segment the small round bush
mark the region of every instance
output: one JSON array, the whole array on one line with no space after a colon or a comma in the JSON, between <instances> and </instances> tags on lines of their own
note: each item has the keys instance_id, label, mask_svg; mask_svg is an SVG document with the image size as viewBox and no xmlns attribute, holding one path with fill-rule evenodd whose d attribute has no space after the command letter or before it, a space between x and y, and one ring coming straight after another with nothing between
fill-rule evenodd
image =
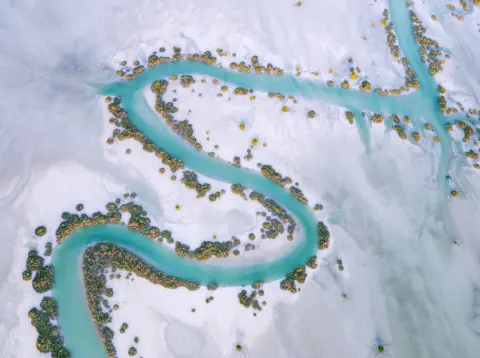
<instances>
[{"instance_id":1,"label":"small round bush","mask_svg":"<svg viewBox=\"0 0 480 358\"><path fill-rule=\"evenodd\" d=\"M40 226L35 229L35 235L40 237L45 235L47 231L45 226Z\"/></svg>"}]
</instances>

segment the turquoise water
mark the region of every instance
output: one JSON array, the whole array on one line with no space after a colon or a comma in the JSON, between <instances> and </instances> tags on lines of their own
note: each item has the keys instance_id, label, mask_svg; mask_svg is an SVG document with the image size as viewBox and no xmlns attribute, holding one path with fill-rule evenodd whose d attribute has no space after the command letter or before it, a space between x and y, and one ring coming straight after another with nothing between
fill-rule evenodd
<instances>
[{"instance_id":1,"label":"turquoise water","mask_svg":"<svg viewBox=\"0 0 480 358\"><path fill-rule=\"evenodd\" d=\"M430 122L441 139L441 161L438 170L439 183L442 189L446 187L444 179L450 165L452 154L451 141L443 125L447 119L440 114L436 99L436 85L420 59L412 32L408 9L405 2L391 0L390 13L401 48L420 80L421 88L411 94L393 97L329 87L319 82L300 79L290 75L272 76L233 72L227 69L194 62L184 61L159 65L142 73L133 81L114 82L99 89L99 94L121 96L123 105L134 125L154 143L184 162L187 167L209 177L230 183L239 183L253 190L260 192L276 201L293 215L302 229L303 239L296 242L294 249L285 256L269 263L261 263L250 266L234 266L224 267L188 260L177 255L170 250L139 234L120 226L106 225L78 230L56 248L53 259L56 283L53 293L58 302L59 316L58 320L67 346L75 357L106 357L106 352L97 334L86 303L81 268L82 257L86 247L99 242L110 242L126 248L165 273L204 284L214 282L222 286L237 286L252 283L259 280L269 281L278 279L302 264L317 251L316 220L308 206L302 205L284 189L257 173L246 169L241 169L197 151L174 134L148 105L140 91L154 81L171 75L192 74L216 77L221 81L259 91L278 92L327 102L349 108L359 119L363 110L387 114L409 115L415 120L422 118ZM370 147L369 126L364 120L356 123L368 153Z\"/></svg>"}]
</instances>

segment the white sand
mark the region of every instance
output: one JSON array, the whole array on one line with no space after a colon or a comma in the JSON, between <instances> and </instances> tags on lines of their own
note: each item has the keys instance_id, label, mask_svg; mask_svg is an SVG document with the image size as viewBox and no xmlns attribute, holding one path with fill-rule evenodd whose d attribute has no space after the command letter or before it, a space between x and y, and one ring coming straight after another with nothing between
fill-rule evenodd
<instances>
[{"instance_id":1,"label":"white sand","mask_svg":"<svg viewBox=\"0 0 480 358\"><path fill-rule=\"evenodd\" d=\"M139 337L139 357L189 357L373 357L377 337L382 339L390 357L475 357L480 348L479 298L479 202L479 173L469 168L455 172L455 186L463 195L440 207L434 179L438 148L426 140L418 147L384 131L383 125L371 126L372 154L367 157L355 126L348 125L340 108L301 100L287 114L280 112L281 104L255 92L255 99L215 97L219 87L205 86L201 100L179 90L179 108L192 110L191 120L205 149L219 144L218 156L230 161L234 155L243 156L253 136L261 140L250 166L266 162L298 182L313 206L318 201L326 206L319 218L327 217L334 240L331 250L297 296L279 290L277 282L266 286L267 307L256 318L237 303L238 288L216 290L211 304L203 302L211 293L203 289L195 293L165 290L140 280L112 282L120 306L113 323L117 330L124 320L130 325L127 335L116 334L119 354L125 357L135 335ZM127 191L134 193L162 228L170 228L174 237L193 246L217 233L219 238L247 234L261 225L254 215L259 206L228 194L213 205L207 199L197 200L193 192L157 172L160 162L131 141L109 146L104 142L112 129L105 121L104 104L87 84L108 78L107 70L123 60L145 59L152 49L177 45L188 51L225 50L230 55L220 59L226 67L236 52L236 61L258 54L261 63L271 62L293 73L298 64L304 77L319 70L318 81L346 79L350 56L374 86L395 87L403 82L403 68L391 59L380 20L387 1L305 2L301 8L293 7L293 1L248 0L234 6L221 0L145 2L109 1L57 2L0 3L0 110L0 221L2 245L0 264L0 357L42 357L35 349L35 333L26 315L31 306L42 299L20 278L28 249L52 239L61 214L82 202L90 213ZM429 31L454 57L439 77L451 95L478 109L480 66L471 60L477 57L479 9L461 23L446 14L437 24L428 23ZM256 250L253 257L273 257L289 247L279 238ZM424 23L432 12L439 17L446 0L415 3ZM35 226L46 225L50 233L42 239L32 237ZM306 112L312 108L319 114L314 120L306 119ZM335 262L340 257L346 269L340 273ZM238 130L240 119L248 123L245 133ZM207 179L218 190L229 186ZM245 347L241 354L234 350L238 341ZM206 211L224 219L219 224ZM205 141L204 131L211 130L210 141Z\"/></svg>"},{"instance_id":2,"label":"white sand","mask_svg":"<svg viewBox=\"0 0 480 358\"><path fill-rule=\"evenodd\" d=\"M446 49L453 57L444 64L444 70L434 77L447 91L446 95L449 106L458 108L457 102L461 103L466 109L473 109L480 110L480 91L477 80L480 76L480 70L474 63L474 59L480 57L480 50L477 45L480 41L480 9L476 6L471 14L466 16L461 21L451 15L451 11L445 6L448 4L457 5L457 10L461 8L459 3L446 0L430 1L414 1L414 9L427 29L427 36L437 41L441 47ZM431 15L435 15L438 21L432 20Z\"/></svg>"}]
</instances>

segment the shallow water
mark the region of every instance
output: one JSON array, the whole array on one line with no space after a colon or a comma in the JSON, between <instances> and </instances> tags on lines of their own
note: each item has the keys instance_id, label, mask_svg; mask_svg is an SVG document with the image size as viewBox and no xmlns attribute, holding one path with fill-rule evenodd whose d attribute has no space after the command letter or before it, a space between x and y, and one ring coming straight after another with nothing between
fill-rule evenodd
<instances>
[{"instance_id":1,"label":"shallow water","mask_svg":"<svg viewBox=\"0 0 480 358\"><path fill-rule=\"evenodd\" d=\"M121 96L123 105L134 125L154 143L185 163L187 167L204 175L229 183L239 183L276 201L294 215L302 230L303 238L295 243L295 249L287 255L267 264L261 263L251 266L222 267L188 260L178 256L172 251L137 233L129 231L124 227L108 225L78 230L55 250L53 261L56 274L54 294L58 301L59 321L66 344L74 357L106 357L106 352L97 334L86 303L81 270L81 262L86 246L99 242L110 242L126 248L165 273L204 284L214 282L225 287L247 284L260 280L268 281L282 278L287 273L306 262L317 251L316 221L309 207L301 204L284 189L257 173L244 169L237 168L221 160L214 159L190 146L173 133L153 111L140 92L153 81L172 75L191 74L211 76L225 82L259 91L280 92L324 101L345 107L354 112L358 120L364 111L411 116L418 131L423 131L415 120L422 118L431 123L441 139L442 155L437 175L440 186L445 189L445 176L450 166L452 151L450 139L443 125L446 120L438 111L436 85L418 55L416 43L413 37L408 9L404 1L390 1L390 16L395 25L395 29L402 51L420 80L421 88L407 95L397 96L387 96L329 87L317 82L298 79L291 75L271 76L234 72L216 66L184 61L159 65L140 74L134 81L116 82L99 88L100 94ZM356 122L368 153L369 147L369 132L368 125L364 119Z\"/></svg>"}]
</instances>

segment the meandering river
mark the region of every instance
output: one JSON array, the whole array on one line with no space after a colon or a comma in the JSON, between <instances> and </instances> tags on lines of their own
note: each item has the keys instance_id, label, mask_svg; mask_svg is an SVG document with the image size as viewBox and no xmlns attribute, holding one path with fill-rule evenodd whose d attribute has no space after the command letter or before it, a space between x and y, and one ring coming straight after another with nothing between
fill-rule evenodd
<instances>
[{"instance_id":1,"label":"meandering river","mask_svg":"<svg viewBox=\"0 0 480 358\"><path fill-rule=\"evenodd\" d=\"M287 255L267 263L259 263L252 266L232 266L224 267L189 260L177 255L171 250L138 233L130 231L126 227L111 225L98 226L78 230L56 248L53 259L55 271L55 286L53 292L58 304L59 315L58 320L66 345L74 358L95 357L106 357L106 351L97 333L86 302L81 267L84 250L90 245L101 242L114 243L134 253L158 269L170 275L204 284L215 282L221 286L247 285L259 280L269 281L282 278L287 273L306 262L318 249L316 230L317 222L310 208L293 198L288 191L257 173L247 169L235 167L224 161L212 158L203 152L199 152L175 134L149 106L141 91L153 81L173 75L191 74L215 77L221 81L258 91L279 92L327 102L345 107L357 114L357 119L365 111L389 114L408 115L414 119L423 118L431 123L441 140L441 158L438 174L440 189L445 190L444 179L450 165L452 154L451 141L444 127L446 120L440 113L436 99L437 95L436 84L421 60L412 31L409 10L405 1L391 0L390 5L390 14L401 49L420 81L420 89L403 96L388 96L330 87L318 82L299 79L291 75L273 76L235 72L216 66L187 61L163 64L147 70L131 81L121 81L108 84L99 90L100 95L122 96L122 104L133 124L154 143L175 157L182 160L188 168L207 176L227 183L238 183L273 199L294 216L301 230L302 239L291 244L296 246ZM368 147L368 129L364 124L359 131Z\"/></svg>"}]
</instances>

